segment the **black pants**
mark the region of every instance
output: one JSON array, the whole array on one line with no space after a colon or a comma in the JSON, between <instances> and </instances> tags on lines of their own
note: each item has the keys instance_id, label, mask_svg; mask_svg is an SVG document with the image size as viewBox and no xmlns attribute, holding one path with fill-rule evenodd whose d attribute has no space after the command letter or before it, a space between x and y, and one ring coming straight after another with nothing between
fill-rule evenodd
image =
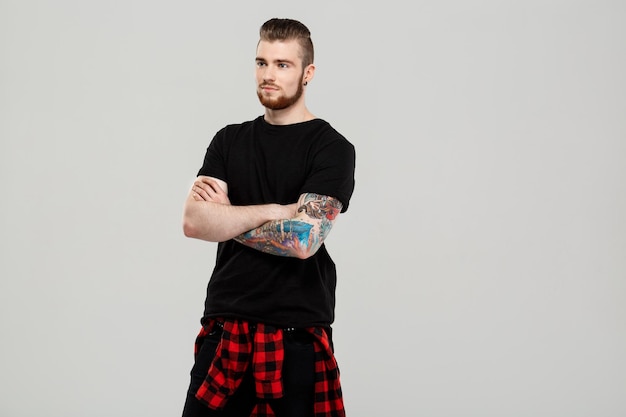
<instances>
[{"instance_id":1,"label":"black pants","mask_svg":"<svg viewBox=\"0 0 626 417\"><path fill-rule=\"evenodd\" d=\"M210 365L215 355L221 336L220 328L206 337L198 354L194 365L191 371L191 380L183 412L183 417L248 417L258 401L268 401L277 417L313 417L315 357L313 342L313 336L304 330L293 330L284 332L284 343L285 355L282 373L284 389L284 395L281 399L263 400L256 397L254 381L250 364L245 376L237 390L229 400L223 410L216 411L209 408L195 398L195 394L206 377Z\"/></svg>"}]
</instances>

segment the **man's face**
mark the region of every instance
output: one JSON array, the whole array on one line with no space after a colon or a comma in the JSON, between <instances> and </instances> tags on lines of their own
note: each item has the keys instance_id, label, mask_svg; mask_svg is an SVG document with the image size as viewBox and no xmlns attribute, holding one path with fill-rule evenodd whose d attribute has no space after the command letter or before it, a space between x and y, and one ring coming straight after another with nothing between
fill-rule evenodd
<instances>
[{"instance_id":1,"label":"man's face","mask_svg":"<svg viewBox=\"0 0 626 417\"><path fill-rule=\"evenodd\" d=\"M300 47L296 40L284 41L278 41L272 42L260 41L257 48L256 69L257 94L262 105L273 110L281 110L289 107L295 103L301 98L303 91L303 78L304 74L301 59L299 55Z\"/></svg>"}]
</instances>

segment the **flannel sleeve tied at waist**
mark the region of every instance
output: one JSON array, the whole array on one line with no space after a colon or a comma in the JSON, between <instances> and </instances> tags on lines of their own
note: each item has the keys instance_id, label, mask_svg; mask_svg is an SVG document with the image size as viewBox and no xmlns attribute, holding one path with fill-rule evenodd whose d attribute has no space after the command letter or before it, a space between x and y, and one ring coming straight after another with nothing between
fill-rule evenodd
<instances>
[{"instance_id":1,"label":"flannel sleeve tied at waist","mask_svg":"<svg viewBox=\"0 0 626 417\"><path fill-rule=\"evenodd\" d=\"M200 331L195 343L195 353L198 353L205 337L214 330L215 326L223 326L222 336L214 358L210 366L205 380L196 393L196 398L214 410L221 410L239 386L249 366L252 366L252 373L254 378L257 397L263 399L277 399L283 396L282 370L284 359L283 330L257 323L254 328L245 320L224 320L223 323L216 320L208 320ZM345 417L338 367L327 334L322 327L310 327L305 330L314 336L315 364L315 376L314 413L315 417ZM274 413L267 402L259 402L250 417L273 417Z\"/></svg>"}]
</instances>

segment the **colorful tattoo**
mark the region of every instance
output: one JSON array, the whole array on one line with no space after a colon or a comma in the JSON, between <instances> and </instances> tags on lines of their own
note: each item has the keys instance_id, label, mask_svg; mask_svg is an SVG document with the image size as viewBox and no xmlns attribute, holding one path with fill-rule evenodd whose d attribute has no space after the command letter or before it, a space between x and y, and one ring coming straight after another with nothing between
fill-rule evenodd
<instances>
[{"instance_id":1,"label":"colorful tattoo","mask_svg":"<svg viewBox=\"0 0 626 417\"><path fill-rule=\"evenodd\" d=\"M322 242L326 238L332 227L333 221L340 212L342 208L342 205L340 201L334 198L322 195L311 193L304 195L303 204L298 208L298 212L305 212L310 218L321 220L319 238Z\"/></svg>"},{"instance_id":2,"label":"colorful tattoo","mask_svg":"<svg viewBox=\"0 0 626 417\"><path fill-rule=\"evenodd\" d=\"M305 222L294 220L277 220L265 224L258 228L245 233L234 239L237 241L264 252L282 256L290 256L294 251L297 252L304 250L308 247L310 232L314 225Z\"/></svg>"},{"instance_id":3,"label":"colorful tattoo","mask_svg":"<svg viewBox=\"0 0 626 417\"><path fill-rule=\"evenodd\" d=\"M332 228L333 222L342 209L342 204L335 198L312 193L304 194L301 206L297 209L298 213L305 213L311 222L301 219L278 220L269 222L257 228L243 234L233 239L240 243L266 253L282 256L293 256L297 254L308 253L319 248Z\"/></svg>"},{"instance_id":4,"label":"colorful tattoo","mask_svg":"<svg viewBox=\"0 0 626 417\"><path fill-rule=\"evenodd\" d=\"M299 207L298 212L305 212L309 217L317 219L325 218L329 220L333 220L341 210L342 205L338 200L331 197L310 193L309 193L304 196L303 204Z\"/></svg>"}]
</instances>

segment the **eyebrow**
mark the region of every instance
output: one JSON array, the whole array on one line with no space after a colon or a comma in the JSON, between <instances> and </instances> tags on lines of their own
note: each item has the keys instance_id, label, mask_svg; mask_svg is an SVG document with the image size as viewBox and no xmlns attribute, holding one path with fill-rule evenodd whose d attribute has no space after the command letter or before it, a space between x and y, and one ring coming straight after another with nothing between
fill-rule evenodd
<instances>
[{"instance_id":1,"label":"eyebrow","mask_svg":"<svg viewBox=\"0 0 626 417\"><path fill-rule=\"evenodd\" d=\"M294 65L296 64L292 61L285 59L277 59L272 62L279 64L282 63L292 64L290 65ZM255 61L258 62L258 61L267 62L267 60L263 58L259 57L256 57Z\"/></svg>"}]
</instances>

